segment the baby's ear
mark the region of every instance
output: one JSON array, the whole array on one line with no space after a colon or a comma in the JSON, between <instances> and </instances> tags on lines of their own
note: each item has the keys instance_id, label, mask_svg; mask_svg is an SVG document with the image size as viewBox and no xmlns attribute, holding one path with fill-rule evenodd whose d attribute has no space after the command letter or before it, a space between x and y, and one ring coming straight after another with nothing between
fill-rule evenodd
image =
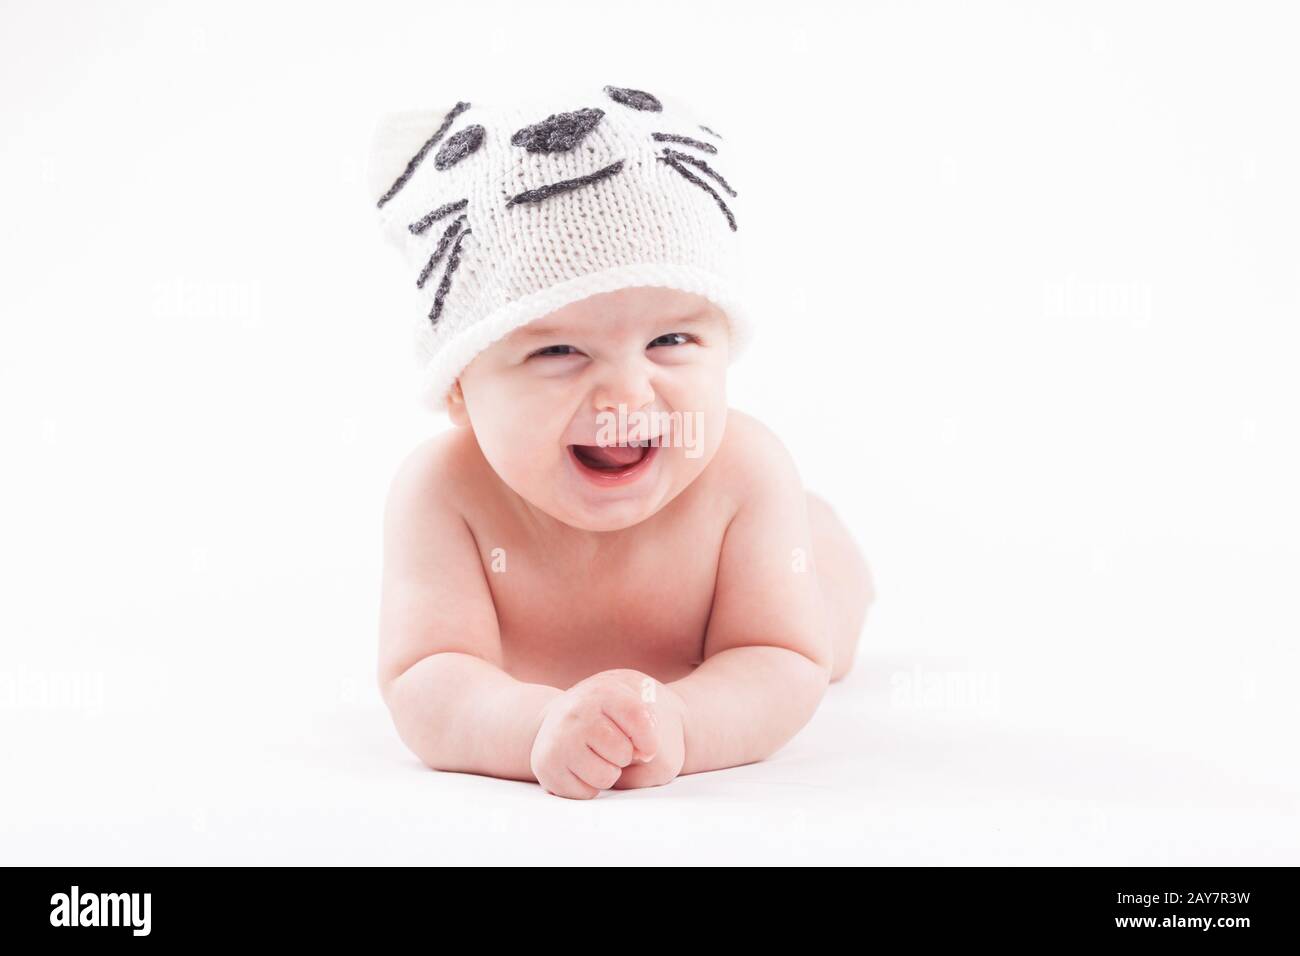
<instances>
[{"instance_id":1,"label":"baby's ear","mask_svg":"<svg viewBox=\"0 0 1300 956\"><path fill-rule=\"evenodd\" d=\"M365 181L371 204L376 208L427 140L436 132L452 108L388 113L381 115L375 124L370 141Z\"/></svg>"},{"instance_id":2,"label":"baby's ear","mask_svg":"<svg viewBox=\"0 0 1300 956\"><path fill-rule=\"evenodd\" d=\"M454 425L463 427L469 425L469 418L459 380L457 378L450 387L444 400L449 418Z\"/></svg>"}]
</instances>

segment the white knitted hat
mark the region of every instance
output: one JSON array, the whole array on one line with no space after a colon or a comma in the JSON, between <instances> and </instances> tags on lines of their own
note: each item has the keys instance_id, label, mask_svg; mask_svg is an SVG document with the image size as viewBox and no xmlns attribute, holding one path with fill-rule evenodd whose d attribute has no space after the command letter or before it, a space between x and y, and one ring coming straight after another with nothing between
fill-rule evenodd
<instances>
[{"instance_id":1,"label":"white knitted hat","mask_svg":"<svg viewBox=\"0 0 1300 956\"><path fill-rule=\"evenodd\" d=\"M665 286L705 296L725 312L731 324L731 355L741 352L752 332L744 295L732 162L721 137L675 97L607 86L540 94L505 105L456 104L451 109L386 115L376 126L367 176L386 236L400 248L411 269L421 396L434 409L444 409L447 389L479 352L515 329L566 305L596 294L630 286Z\"/></svg>"}]
</instances>

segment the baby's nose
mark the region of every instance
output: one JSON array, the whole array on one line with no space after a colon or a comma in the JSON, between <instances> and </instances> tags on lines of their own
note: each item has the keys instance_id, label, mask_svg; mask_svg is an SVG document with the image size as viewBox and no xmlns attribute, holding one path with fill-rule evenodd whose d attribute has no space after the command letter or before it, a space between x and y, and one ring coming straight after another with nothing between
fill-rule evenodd
<instances>
[{"instance_id":1,"label":"baby's nose","mask_svg":"<svg viewBox=\"0 0 1300 956\"><path fill-rule=\"evenodd\" d=\"M610 368L601 378L594 391L594 400L597 410L616 410L621 405L626 406L629 411L638 410L655 401L655 392L647 370L630 363L625 365Z\"/></svg>"}]
</instances>

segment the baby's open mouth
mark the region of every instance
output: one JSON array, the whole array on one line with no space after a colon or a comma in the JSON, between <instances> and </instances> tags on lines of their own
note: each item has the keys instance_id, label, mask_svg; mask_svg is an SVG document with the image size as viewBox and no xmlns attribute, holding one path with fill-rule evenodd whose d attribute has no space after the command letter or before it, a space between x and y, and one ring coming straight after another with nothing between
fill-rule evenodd
<instances>
[{"instance_id":1,"label":"baby's open mouth","mask_svg":"<svg viewBox=\"0 0 1300 956\"><path fill-rule=\"evenodd\" d=\"M580 466L602 476L613 478L625 476L635 471L653 455L658 448L648 440L638 442L630 441L626 444L606 446L573 444L569 446L571 453Z\"/></svg>"}]
</instances>

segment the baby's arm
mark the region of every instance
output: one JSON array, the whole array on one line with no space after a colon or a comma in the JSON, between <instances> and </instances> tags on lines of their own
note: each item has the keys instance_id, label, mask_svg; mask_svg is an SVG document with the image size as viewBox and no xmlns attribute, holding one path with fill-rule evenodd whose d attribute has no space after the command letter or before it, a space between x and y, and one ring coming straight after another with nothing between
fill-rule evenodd
<instances>
[{"instance_id":1,"label":"baby's arm","mask_svg":"<svg viewBox=\"0 0 1300 956\"><path fill-rule=\"evenodd\" d=\"M519 681L503 671L499 626L476 543L458 507L457 481L473 482L475 477L457 466L446 442L434 440L412 454L393 481L386 510L380 645L379 683L400 737L431 768L538 782L553 794L586 800L617 783L623 769L634 762L644 765L660 752L660 735L653 722L654 705L642 701L639 687L620 675L595 675L567 690Z\"/></svg>"},{"instance_id":2,"label":"baby's arm","mask_svg":"<svg viewBox=\"0 0 1300 956\"><path fill-rule=\"evenodd\" d=\"M739 765L766 758L789 740L811 718L828 685L831 666L830 638L813 558L805 492L790 454L771 432L754 422L752 441L747 428L742 501L724 536L711 616L706 632L702 664L688 676L669 685L682 701L685 758L682 774Z\"/></svg>"},{"instance_id":3,"label":"baby's arm","mask_svg":"<svg viewBox=\"0 0 1300 956\"><path fill-rule=\"evenodd\" d=\"M401 738L420 759L434 769L468 772L521 780L535 779L530 767L531 748L546 706L563 693L557 688L515 680L501 669L501 640L495 610L474 539L456 505L456 469L446 443L435 439L415 451L401 467L391 486L385 516L379 675L380 687Z\"/></svg>"}]
</instances>

